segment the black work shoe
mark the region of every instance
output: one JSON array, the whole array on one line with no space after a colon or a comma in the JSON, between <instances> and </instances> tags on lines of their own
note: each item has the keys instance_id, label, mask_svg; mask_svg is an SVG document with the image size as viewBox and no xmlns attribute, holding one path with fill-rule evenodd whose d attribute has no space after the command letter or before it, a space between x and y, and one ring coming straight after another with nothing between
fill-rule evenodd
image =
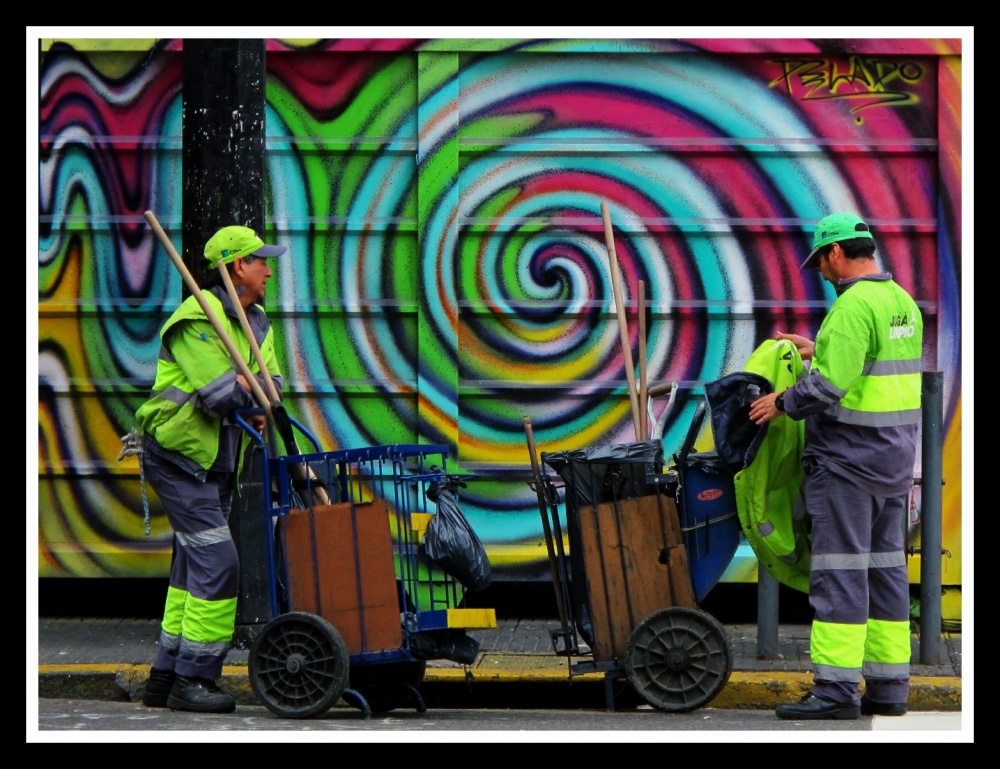
<instances>
[{"instance_id":1,"label":"black work shoe","mask_svg":"<svg viewBox=\"0 0 1000 769\"><path fill-rule=\"evenodd\" d=\"M143 692L141 700L143 704L149 707L167 707L167 701L174 685L176 676L173 671L154 668L150 670L149 677Z\"/></svg>"},{"instance_id":2,"label":"black work shoe","mask_svg":"<svg viewBox=\"0 0 1000 769\"><path fill-rule=\"evenodd\" d=\"M894 717L907 715L907 704L903 703L881 703L875 702L863 696L861 700L860 709L861 715L869 715L890 716Z\"/></svg>"},{"instance_id":3,"label":"black work shoe","mask_svg":"<svg viewBox=\"0 0 1000 769\"><path fill-rule=\"evenodd\" d=\"M857 706L833 702L822 698L810 692L797 703L788 703L777 706L775 713L778 718L796 720L837 719L858 719L861 709Z\"/></svg>"},{"instance_id":4,"label":"black work shoe","mask_svg":"<svg viewBox=\"0 0 1000 769\"><path fill-rule=\"evenodd\" d=\"M220 689L215 681L208 679L178 676L167 699L167 706L174 710L215 713L228 713L234 711L236 703L234 698Z\"/></svg>"}]
</instances>

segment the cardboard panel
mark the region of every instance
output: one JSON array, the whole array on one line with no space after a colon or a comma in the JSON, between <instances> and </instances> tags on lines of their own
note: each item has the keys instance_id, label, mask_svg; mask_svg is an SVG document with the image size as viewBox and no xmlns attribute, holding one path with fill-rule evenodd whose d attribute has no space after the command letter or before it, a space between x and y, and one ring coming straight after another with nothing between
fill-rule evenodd
<instances>
[{"instance_id":1,"label":"cardboard panel","mask_svg":"<svg viewBox=\"0 0 1000 769\"><path fill-rule=\"evenodd\" d=\"M683 544L668 548L670 578L673 600L671 605L690 608L697 608L697 601L693 586L690 568L690 564L685 545Z\"/></svg>"},{"instance_id":2,"label":"cardboard panel","mask_svg":"<svg viewBox=\"0 0 1000 769\"><path fill-rule=\"evenodd\" d=\"M385 501L379 500L353 506L349 503L316 506L309 510L294 510L279 519L279 528L289 572L289 610L314 613L328 620L342 636L350 654L401 648L403 640L388 511Z\"/></svg>"},{"instance_id":3,"label":"cardboard panel","mask_svg":"<svg viewBox=\"0 0 1000 769\"><path fill-rule=\"evenodd\" d=\"M580 508L579 516L594 638L594 660L600 662L624 659L628 639L636 625L655 610L672 606L695 606L686 551L682 543L676 507L672 499L661 494L636 498Z\"/></svg>"}]
</instances>

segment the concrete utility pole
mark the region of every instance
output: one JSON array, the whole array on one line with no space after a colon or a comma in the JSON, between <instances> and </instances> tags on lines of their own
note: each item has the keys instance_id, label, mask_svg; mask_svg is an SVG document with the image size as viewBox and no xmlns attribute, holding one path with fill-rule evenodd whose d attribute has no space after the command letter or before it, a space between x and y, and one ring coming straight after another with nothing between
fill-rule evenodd
<instances>
[{"instance_id":1,"label":"concrete utility pole","mask_svg":"<svg viewBox=\"0 0 1000 769\"><path fill-rule=\"evenodd\" d=\"M183 46L182 156L183 160L183 259L199 286L203 284L210 268L203 255L204 244L219 227L236 224L250 227L264 236L265 66L265 40L185 39ZM241 478L257 480L243 485L245 496L235 498L229 524L241 561L237 617L237 642L246 641L254 628L271 619L270 588L263 564L273 539L265 520L259 466L250 466Z\"/></svg>"},{"instance_id":2,"label":"concrete utility pole","mask_svg":"<svg viewBox=\"0 0 1000 769\"><path fill-rule=\"evenodd\" d=\"M184 39L184 58L182 130L183 182L183 258L200 284L208 269L202 254L204 244L218 228L232 224L247 225L262 235L264 220L265 79L265 40L218 40Z\"/></svg>"}]
</instances>

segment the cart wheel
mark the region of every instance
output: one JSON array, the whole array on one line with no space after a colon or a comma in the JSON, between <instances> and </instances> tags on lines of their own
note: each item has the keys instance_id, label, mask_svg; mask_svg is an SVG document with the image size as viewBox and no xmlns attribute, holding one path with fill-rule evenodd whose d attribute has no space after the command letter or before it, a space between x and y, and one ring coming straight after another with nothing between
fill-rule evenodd
<instances>
[{"instance_id":1,"label":"cart wheel","mask_svg":"<svg viewBox=\"0 0 1000 769\"><path fill-rule=\"evenodd\" d=\"M281 615L269 621L252 644L248 659L248 670L251 686L258 699L270 710L281 717L306 718L326 712L341 696L348 678L350 663L346 645L341 636L327 620L309 613L295 612Z\"/></svg>"},{"instance_id":2,"label":"cart wheel","mask_svg":"<svg viewBox=\"0 0 1000 769\"><path fill-rule=\"evenodd\" d=\"M732 671L732 652L724 629L712 616L698 609L673 607L659 610L645 618L631 633L626 650L626 664L628 679L639 694L656 709L668 712L687 712L706 704L717 695L728 681Z\"/></svg>"},{"instance_id":3,"label":"cart wheel","mask_svg":"<svg viewBox=\"0 0 1000 769\"><path fill-rule=\"evenodd\" d=\"M357 665L351 668L349 678L349 687L361 694L375 713L385 713L406 705L412 704L418 712L426 712L426 706L418 690L424 679L426 664L425 660L417 660Z\"/></svg>"}]
</instances>

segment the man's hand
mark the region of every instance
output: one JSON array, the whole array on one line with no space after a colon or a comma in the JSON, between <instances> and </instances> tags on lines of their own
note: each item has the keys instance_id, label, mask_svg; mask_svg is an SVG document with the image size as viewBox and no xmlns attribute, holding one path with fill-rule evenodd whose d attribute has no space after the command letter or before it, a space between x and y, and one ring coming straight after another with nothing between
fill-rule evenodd
<instances>
[{"instance_id":1,"label":"man's hand","mask_svg":"<svg viewBox=\"0 0 1000 769\"><path fill-rule=\"evenodd\" d=\"M251 427L253 427L258 433L262 435L266 426L266 416L263 414L248 415L247 420Z\"/></svg>"},{"instance_id":2,"label":"man's hand","mask_svg":"<svg viewBox=\"0 0 1000 769\"><path fill-rule=\"evenodd\" d=\"M812 340L800 335L791 333L778 332L776 335L776 340L789 340L795 345L800 355L803 360L811 360L813 356L815 344Z\"/></svg>"},{"instance_id":3,"label":"man's hand","mask_svg":"<svg viewBox=\"0 0 1000 769\"><path fill-rule=\"evenodd\" d=\"M247 415L247 421L258 433L262 435L266 424L266 415L261 414ZM252 395L252 389L247 379L241 374L237 374L237 381L244 390Z\"/></svg>"},{"instance_id":4,"label":"man's hand","mask_svg":"<svg viewBox=\"0 0 1000 769\"><path fill-rule=\"evenodd\" d=\"M749 414L749 419L759 425L768 422L784 413L776 408L775 403L778 393L770 393L759 398L751 403Z\"/></svg>"}]
</instances>

